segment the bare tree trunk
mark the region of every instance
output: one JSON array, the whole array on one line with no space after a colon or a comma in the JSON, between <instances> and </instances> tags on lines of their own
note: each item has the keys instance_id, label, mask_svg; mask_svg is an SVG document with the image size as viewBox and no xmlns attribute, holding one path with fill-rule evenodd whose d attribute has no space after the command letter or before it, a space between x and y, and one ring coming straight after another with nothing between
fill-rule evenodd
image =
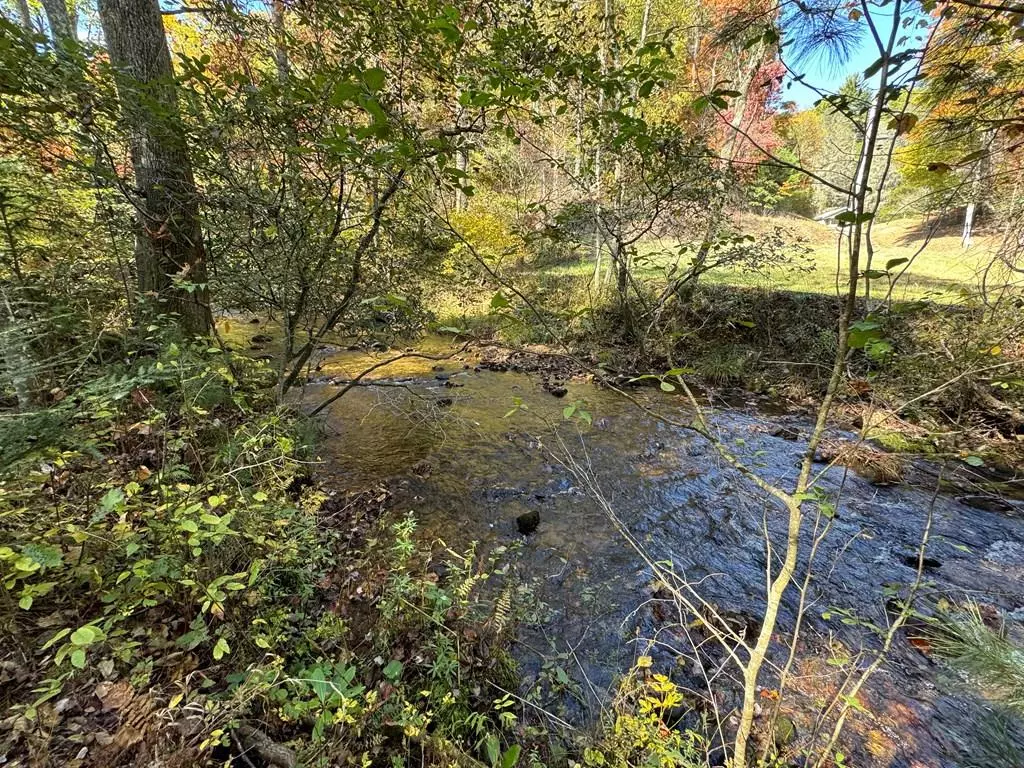
<instances>
[{"instance_id":1,"label":"bare tree trunk","mask_svg":"<svg viewBox=\"0 0 1024 768\"><path fill-rule=\"evenodd\" d=\"M989 156L987 154L976 163L972 173L971 198L966 208L961 243L963 249L971 248L975 218L979 200L983 190L982 180L987 174L987 161ZM986 142L986 148L992 144L990 136Z\"/></svg>"},{"instance_id":2,"label":"bare tree trunk","mask_svg":"<svg viewBox=\"0 0 1024 768\"><path fill-rule=\"evenodd\" d=\"M602 147L603 137L599 129L595 151L595 163L593 197L594 223L595 227L594 238L595 269L593 281L596 287L600 287L603 232L604 225L601 202L602 194L602 184L601 180L602 166ZM600 69L602 75L606 74L611 34L611 0L604 0L604 11L602 19L602 34L599 51ZM598 93L598 114L602 113L604 106L604 90L600 89Z\"/></svg>"},{"instance_id":3,"label":"bare tree trunk","mask_svg":"<svg viewBox=\"0 0 1024 768\"><path fill-rule=\"evenodd\" d=\"M17 8L20 20L23 27L30 32L34 32L32 16L27 0L17 0Z\"/></svg>"},{"instance_id":4,"label":"bare tree trunk","mask_svg":"<svg viewBox=\"0 0 1024 768\"><path fill-rule=\"evenodd\" d=\"M283 83L287 81L290 68L285 24L285 6L283 0L273 0L271 7L272 22L275 36L274 56L279 82Z\"/></svg>"},{"instance_id":5,"label":"bare tree trunk","mask_svg":"<svg viewBox=\"0 0 1024 768\"><path fill-rule=\"evenodd\" d=\"M879 107L876 102L872 102L866 115L865 132L854 180L848 204L850 210L855 210L858 199L866 194L868 182L867 172L872 164L873 158L867 155L869 144L869 127L875 123L876 112ZM866 269L870 270L873 259L873 248L870 236L865 239L866 251ZM865 303L870 309L871 303L871 283L870 276L865 276ZM871 142L871 151L874 152L874 142Z\"/></svg>"},{"instance_id":6,"label":"bare tree trunk","mask_svg":"<svg viewBox=\"0 0 1024 768\"><path fill-rule=\"evenodd\" d=\"M67 41L77 39L74 20L65 0L41 0L53 39L60 45Z\"/></svg>"},{"instance_id":7,"label":"bare tree trunk","mask_svg":"<svg viewBox=\"0 0 1024 768\"><path fill-rule=\"evenodd\" d=\"M460 178L459 184L456 188L454 207L456 211L465 211L468 207L468 200L465 192L463 188L463 184L468 183L469 161L469 149L463 146L456 148L456 166L459 171L467 175Z\"/></svg>"},{"instance_id":8,"label":"bare tree trunk","mask_svg":"<svg viewBox=\"0 0 1024 768\"><path fill-rule=\"evenodd\" d=\"M976 202L972 200L966 207L964 222L962 232L962 237L961 244L963 249L970 249L972 242L973 227L976 208Z\"/></svg>"},{"instance_id":9,"label":"bare tree trunk","mask_svg":"<svg viewBox=\"0 0 1024 768\"><path fill-rule=\"evenodd\" d=\"M143 296L160 302L162 310L178 314L180 326L187 334L206 334L212 326L207 287L206 256L198 214L198 197L178 108L173 71L157 0L99 0L98 8L111 62L117 71L116 83L123 113L130 135L130 146L136 186L140 194L136 254L139 290Z\"/></svg>"},{"instance_id":10,"label":"bare tree trunk","mask_svg":"<svg viewBox=\"0 0 1024 768\"><path fill-rule=\"evenodd\" d=\"M574 175L576 181L581 178L583 160L585 152L583 130L584 96L584 89L581 75L580 81L575 123L576 149L576 153L574 163Z\"/></svg>"},{"instance_id":11,"label":"bare tree trunk","mask_svg":"<svg viewBox=\"0 0 1024 768\"><path fill-rule=\"evenodd\" d=\"M26 332L18 326L23 324L19 318L8 294L5 281L0 281L0 297L3 301L4 322L0 323L0 368L6 369L7 376L14 389L19 410L24 411L30 406L32 389L31 374L32 362ZM12 226L7 214L3 196L0 194L0 221L3 225L5 240L10 256L10 270L17 282L21 283L20 255Z\"/></svg>"},{"instance_id":12,"label":"bare tree trunk","mask_svg":"<svg viewBox=\"0 0 1024 768\"><path fill-rule=\"evenodd\" d=\"M0 329L0 359L4 363L3 367L7 369L7 376L14 390L19 411L25 411L31 406L31 357L25 334L18 328L19 322L4 286L0 282L0 296L2 296L6 321Z\"/></svg>"}]
</instances>

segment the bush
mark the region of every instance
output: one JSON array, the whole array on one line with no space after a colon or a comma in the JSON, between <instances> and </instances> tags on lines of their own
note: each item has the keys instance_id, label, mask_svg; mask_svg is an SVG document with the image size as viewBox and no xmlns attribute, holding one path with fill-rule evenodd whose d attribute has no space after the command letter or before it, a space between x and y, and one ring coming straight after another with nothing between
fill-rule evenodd
<instances>
[{"instance_id":1,"label":"bush","mask_svg":"<svg viewBox=\"0 0 1024 768\"><path fill-rule=\"evenodd\" d=\"M0 614L5 633L14 640L5 653L25 660L12 680L5 671L4 708L23 722L22 731L31 731L44 706L80 677L125 678L140 688L165 682L173 675L175 657L189 659L191 665L206 666L232 657L238 665L260 657L287 627L287 620L266 621L283 595L300 601L311 596L325 553L317 538L313 513L289 499L284 490L303 470L304 446L295 439L290 417L260 401L258 393L247 390L218 352L167 344L157 356L95 379L47 413L8 419L3 432L21 436L0 481L0 520L7 546L0 547L0 571L9 600Z\"/></svg>"}]
</instances>

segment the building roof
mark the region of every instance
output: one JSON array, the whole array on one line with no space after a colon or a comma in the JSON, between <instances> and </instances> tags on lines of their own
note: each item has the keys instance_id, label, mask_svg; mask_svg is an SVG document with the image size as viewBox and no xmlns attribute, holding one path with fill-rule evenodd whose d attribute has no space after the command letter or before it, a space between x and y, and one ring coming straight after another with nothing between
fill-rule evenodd
<instances>
[{"instance_id":1,"label":"building roof","mask_svg":"<svg viewBox=\"0 0 1024 768\"><path fill-rule=\"evenodd\" d=\"M842 213L847 212L848 208L844 206L827 210L815 216L813 220L820 221L833 218Z\"/></svg>"}]
</instances>

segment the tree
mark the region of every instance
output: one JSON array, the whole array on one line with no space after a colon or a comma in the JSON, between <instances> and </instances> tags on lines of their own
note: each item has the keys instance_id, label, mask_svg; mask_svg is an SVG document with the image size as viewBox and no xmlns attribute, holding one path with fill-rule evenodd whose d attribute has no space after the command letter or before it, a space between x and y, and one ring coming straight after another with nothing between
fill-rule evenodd
<instances>
[{"instance_id":1,"label":"tree","mask_svg":"<svg viewBox=\"0 0 1024 768\"><path fill-rule=\"evenodd\" d=\"M76 18L69 10L66 0L42 0L42 5L53 37L57 40L59 44L63 44L76 38Z\"/></svg>"},{"instance_id":2,"label":"tree","mask_svg":"<svg viewBox=\"0 0 1024 768\"><path fill-rule=\"evenodd\" d=\"M139 290L144 300L140 306L165 310L177 314L183 332L204 335L213 325L206 284L206 257L198 213L198 197L183 128L180 123L173 71L157 0L100 0L98 8L128 133L137 194L137 225L135 255Z\"/></svg>"}]
</instances>

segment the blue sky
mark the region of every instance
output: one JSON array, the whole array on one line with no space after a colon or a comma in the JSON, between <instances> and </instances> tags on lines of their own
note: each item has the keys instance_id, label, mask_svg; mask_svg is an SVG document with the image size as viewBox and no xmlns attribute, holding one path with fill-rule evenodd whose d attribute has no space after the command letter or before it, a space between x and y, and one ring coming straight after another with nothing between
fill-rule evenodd
<instances>
[{"instance_id":1,"label":"blue sky","mask_svg":"<svg viewBox=\"0 0 1024 768\"><path fill-rule=\"evenodd\" d=\"M820 57L818 61L810 61L804 66L805 80L816 88L829 93L835 93L849 75L863 73L879 56L873 40L864 38L847 62L838 68ZM783 85L782 98L783 102L794 101L801 110L811 107L821 97L816 91L800 82L794 82L791 78L787 78Z\"/></svg>"},{"instance_id":2,"label":"blue sky","mask_svg":"<svg viewBox=\"0 0 1024 768\"><path fill-rule=\"evenodd\" d=\"M848 59L838 65L827 55L821 54L802 63L798 66L787 59L787 63L792 67L804 73L806 82L819 89L828 93L835 93L850 74L861 74L878 59L879 55L876 44L865 24L860 40L853 46ZM794 101L800 109L811 107L820 96L810 87L787 77L783 84L782 101ZM891 32L892 15L884 10L872 8L872 14L881 37L884 41Z\"/></svg>"}]
</instances>

